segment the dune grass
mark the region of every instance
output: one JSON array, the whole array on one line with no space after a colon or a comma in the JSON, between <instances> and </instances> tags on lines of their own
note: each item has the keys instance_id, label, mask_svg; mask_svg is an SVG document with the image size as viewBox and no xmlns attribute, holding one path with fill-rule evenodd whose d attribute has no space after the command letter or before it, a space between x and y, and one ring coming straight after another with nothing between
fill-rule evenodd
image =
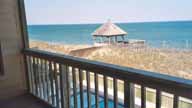
<instances>
[{"instance_id":1,"label":"dune grass","mask_svg":"<svg viewBox=\"0 0 192 108\"><path fill-rule=\"evenodd\" d=\"M77 50L73 56L75 56L98 61L114 64L139 69L146 70L159 73L166 74L179 77L188 79L192 79L192 51L186 51L182 50L153 48L146 47L137 49L138 48L120 47L111 46L105 47L89 49L93 46L89 45L70 45L52 44L44 42L33 41L29 43L31 48L36 48L53 52L67 54L71 54L70 52ZM86 50L85 51L86 48L90 48Z\"/></svg>"},{"instance_id":2,"label":"dune grass","mask_svg":"<svg viewBox=\"0 0 192 108\"><path fill-rule=\"evenodd\" d=\"M139 69L146 70L169 75L176 76L188 79L192 79L192 52L190 51L178 51L174 50L156 49L151 48L137 49L124 48L116 47L104 47L93 52L87 57L86 58L93 60L101 61L104 62L114 64L123 66L136 68Z\"/></svg>"}]
</instances>

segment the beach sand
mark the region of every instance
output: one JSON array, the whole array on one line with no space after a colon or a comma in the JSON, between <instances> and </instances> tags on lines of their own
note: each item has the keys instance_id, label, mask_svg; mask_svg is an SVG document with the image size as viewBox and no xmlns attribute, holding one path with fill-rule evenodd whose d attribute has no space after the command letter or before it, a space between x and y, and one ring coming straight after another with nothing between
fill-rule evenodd
<instances>
[{"instance_id":1,"label":"beach sand","mask_svg":"<svg viewBox=\"0 0 192 108\"><path fill-rule=\"evenodd\" d=\"M175 76L188 79L192 79L192 51L184 51L169 49L164 49L150 48L148 47L140 49L131 48L123 47L94 47L90 45L72 45L52 44L44 42L35 41L31 41L30 43L30 47L53 52L65 54L83 58L100 61L113 64L139 69L146 70L159 73Z\"/></svg>"}]
</instances>

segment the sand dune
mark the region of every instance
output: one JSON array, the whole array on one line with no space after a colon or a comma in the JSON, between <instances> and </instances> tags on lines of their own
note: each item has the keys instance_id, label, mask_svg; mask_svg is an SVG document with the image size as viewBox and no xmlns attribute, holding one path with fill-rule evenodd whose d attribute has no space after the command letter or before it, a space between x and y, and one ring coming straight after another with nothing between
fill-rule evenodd
<instances>
[{"instance_id":1,"label":"sand dune","mask_svg":"<svg viewBox=\"0 0 192 108\"><path fill-rule=\"evenodd\" d=\"M169 75L176 76L188 79L192 79L192 51L178 51L170 49L164 49L144 48L140 49L121 47L94 47L90 45L67 45L55 44L51 44L44 42L40 42L34 41L30 43L30 47L48 51L60 53L67 54L92 60L95 60L113 64L141 69Z\"/></svg>"},{"instance_id":2,"label":"sand dune","mask_svg":"<svg viewBox=\"0 0 192 108\"><path fill-rule=\"evenodd\" d=\"M125 48L106 47L96 50L90 54L87 58L93 60L101 61L113 64L140 69L151 71L159 73L166 74L174 76L178 76L183 78L192 79L192 52L181 52L169 51L169 52L161 50L155 50L149 49L137 50L126 48Z\"/></svg>"},{"instance_id":3,"label":"sand dune","mask_svg":"<svg viewBox=\"0 0 192 108\"><path fill-rule=\"evenodd\" d=\"M54 43L50 43L39 41L31 41L30 44L30 48L35 48L48 51L55 52L59 53L68 54L72 51L81 49L93 47L90 45L76 45L70 44L72 45L66 45Z\"/></svg>"}]
</instances>

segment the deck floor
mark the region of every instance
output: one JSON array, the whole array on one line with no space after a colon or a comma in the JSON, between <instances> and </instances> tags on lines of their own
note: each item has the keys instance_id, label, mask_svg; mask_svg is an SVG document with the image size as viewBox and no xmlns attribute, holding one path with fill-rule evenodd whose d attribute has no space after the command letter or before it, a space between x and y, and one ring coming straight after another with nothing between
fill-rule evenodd
<instances>
[{"instance_id":1,"label":"deck floor","mask_svg":"<svg viewBox=\"0 0 192 108\"><path fill-rule=\"evenodd\" d=\"M24 95L18 96L10 99L4 100L0 100L0 108L52 108L52 107L44 103L38 99L28 94L26 94Z\"/></svg>"}]
</instances>

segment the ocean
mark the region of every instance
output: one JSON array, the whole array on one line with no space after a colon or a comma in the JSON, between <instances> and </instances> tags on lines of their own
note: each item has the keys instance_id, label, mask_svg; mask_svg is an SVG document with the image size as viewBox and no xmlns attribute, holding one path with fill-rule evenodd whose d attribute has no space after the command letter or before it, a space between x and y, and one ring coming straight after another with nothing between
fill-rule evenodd
<instances>
[{"instance_id":1,"label":"ocean","mask_svg":"<svg viewBox=\"0 0 192 108\"><path fill-rule=\"evenodd\" d=\"M146 43L154 47L160 47L163 45L168 47L179 48L192 48L192 21L180 21L176 22L155 22L135 23L117 23L117 25L127 32L128 32L128 34L125 39L137 39L146 40ZM93 44L91 33L95 31L102 24L64 24L62 25L29 25L28 27L29 39L32 40L44 41L49 42L53 42L63 44Z\"/></svg>"}]
</instances>

